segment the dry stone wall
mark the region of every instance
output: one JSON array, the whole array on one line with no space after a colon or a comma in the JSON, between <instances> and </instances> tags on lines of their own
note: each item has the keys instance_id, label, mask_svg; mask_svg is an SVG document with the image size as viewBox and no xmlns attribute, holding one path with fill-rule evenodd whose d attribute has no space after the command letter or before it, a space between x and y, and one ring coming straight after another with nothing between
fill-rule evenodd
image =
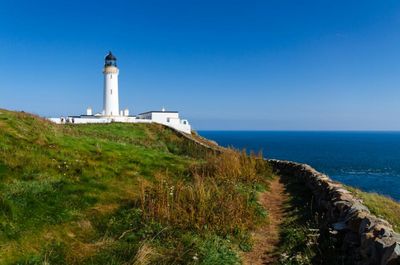
<instances>
[{"instance_id":1,"label":"dry stone wall","mask_svg":"<svg viewBox=\"0 0 400 265\"><path fill-rule=\"evenodd\" d=\"M389 265L400 264L400 234L394 232L392 226L386 221L371 214L369 210L360 200L356 198L341 184L332 180L327 176L317 171L308 165L288 161L276 160L268 160L271 166L282 175L301 180L312 192L319 212L323 214L325 220L324 225L330 229L332 235L336 236L347 259L346 263L350 264L383 265Z\"/></svg>"}]
</instances>

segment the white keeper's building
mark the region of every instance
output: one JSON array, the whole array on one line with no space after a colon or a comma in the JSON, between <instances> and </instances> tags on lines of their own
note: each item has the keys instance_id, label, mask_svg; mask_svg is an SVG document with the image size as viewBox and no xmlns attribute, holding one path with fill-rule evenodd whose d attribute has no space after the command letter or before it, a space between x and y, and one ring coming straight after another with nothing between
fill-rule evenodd
<instances>
[{"instance_id":1,"label":"white keeper's building","mask_svg":"<svg viewBox=\"0 0 400 265\"><path fill-rule=\"evenodd\" d=\"M100 113L93 114L93 110L89 107L86 112L86 115L70 116L55 118L49 118L49 120L58 124L76 124L99 123L124 122L125 123L153 123L151 122L162 124L170 127L182 132L189 134L191 133L191 127L188 121L180 119L178 111L167 111L163 107L161 111L150 111L139 114L135 116L129 114L129 110L127 109L122 110L119 108L118 81L119 70L116 63L117 59L110 51L109 53L105 58L105 62L103 70L104 80L103 111Z\"/></svg>"}]
</instances>

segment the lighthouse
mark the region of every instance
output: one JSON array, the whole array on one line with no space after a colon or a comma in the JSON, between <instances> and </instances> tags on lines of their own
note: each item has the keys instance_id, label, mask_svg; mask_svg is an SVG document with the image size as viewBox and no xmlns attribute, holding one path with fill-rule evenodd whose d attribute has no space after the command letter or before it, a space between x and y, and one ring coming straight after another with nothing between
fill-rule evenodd
<instances>
[{"instance_id":1,"label":"lighthouse","mask_svg":"<svg viewBox=\"0 0 400 265\"><path fill-rule=\"evenodd\" d=\"M117 59L110 51L104 59L105 61L103 71L104 78L103 105L103 111L95 113L91 107L86 108L86 114L78 115L69 115L56 118L49 118L50 121L59 124L98 124L118 122L123 123L157 123L167 126L184 133L191 134L191 126L187 119L181 119L178 111L168 111L164 108L159 111L149 111L135 115L131 115L128 109L120 110L119 107L119 95L118 80L119 70L116 63Z\"/></svg>"},{"instance_id":2,"label":"lighthouse","mask_svg":"<svg viewBox=\"0 0 400 265\"><path fill-rule=\"evenodd\" d=\"M108 116L119 116L119 107L118 84L118 80L119 70L116 63L117 58L113 55L111 50L105 58L105 62L103 71L104 77L104 92L103 111L103 115Z\"/></svg>"}]
</instances>

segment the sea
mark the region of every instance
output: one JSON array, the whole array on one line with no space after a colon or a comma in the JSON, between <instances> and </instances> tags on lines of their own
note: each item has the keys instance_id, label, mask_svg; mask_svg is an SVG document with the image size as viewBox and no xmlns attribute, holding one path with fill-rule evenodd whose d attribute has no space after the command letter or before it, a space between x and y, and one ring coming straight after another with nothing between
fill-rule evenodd
<instances>
[{"instance_id":1,"label":"sea","mask_svg":"<svg viewBox=\"0 0 400 265\"><path fill-rule=\"evenodd\" d=\"M237 149L246 149L247 151L262 152L264 157L307 163L319 171L328 175L333 179L368 192L376 192L400 201L400 132L378 132L320 131L199 131L199 135L215 141L220 145L227 147L233 147Z\"/></svg>"}]
</instances>

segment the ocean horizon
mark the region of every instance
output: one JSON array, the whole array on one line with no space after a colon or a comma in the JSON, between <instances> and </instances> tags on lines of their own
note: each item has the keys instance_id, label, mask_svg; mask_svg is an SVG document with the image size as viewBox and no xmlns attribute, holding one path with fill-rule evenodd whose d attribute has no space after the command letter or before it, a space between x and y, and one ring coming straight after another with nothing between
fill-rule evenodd
<instances>
[{"instance_id":1,"label":"ocean horizon","mask_svg":"<svg viewBox=\"0 0 400 265\"><path fill-rule=\"evenodd\" d=\"M264 157L305 163L328 175L333 179L368 192L374 192L388 196L400 202L400 131L368 131L354 130L350 131L302 130L294 131L274 130L201 130L197 132L202 136L215 141L219 144L226 147L230 146L239 149L256 152L262 151Z\"/></svg>"}]
</instances>

